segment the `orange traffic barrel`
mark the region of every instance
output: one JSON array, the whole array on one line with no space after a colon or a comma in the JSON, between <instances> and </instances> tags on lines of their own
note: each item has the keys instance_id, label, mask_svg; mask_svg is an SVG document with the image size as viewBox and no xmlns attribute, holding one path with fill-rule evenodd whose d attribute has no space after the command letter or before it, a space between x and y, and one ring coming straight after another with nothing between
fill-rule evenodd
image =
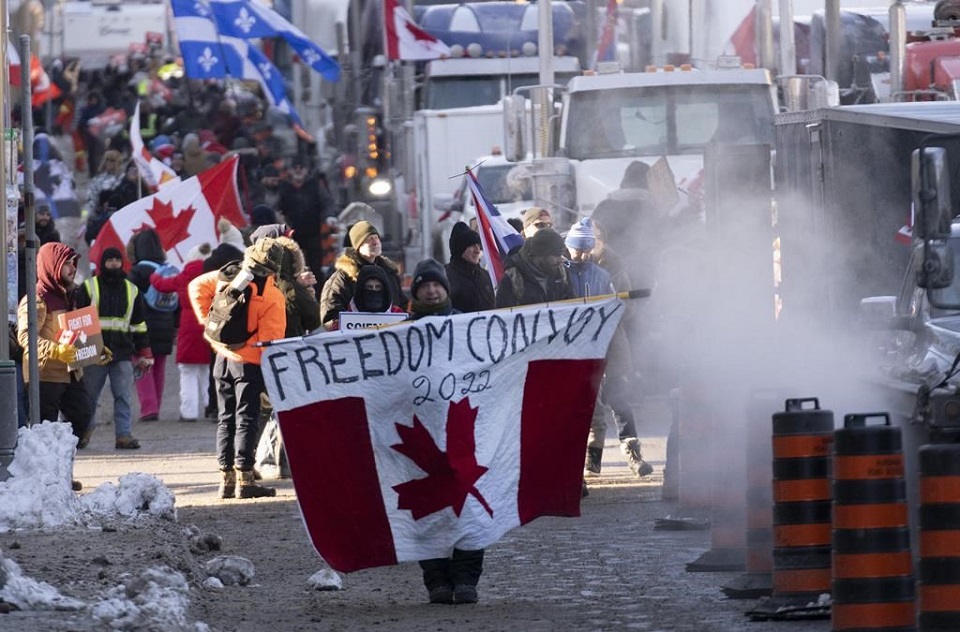
<instances>
[{"instance_id":1,"label":"orange traffic barrel","mask_svg":"<svg viewBox=\"0 0 960 632\"><path fill-rule=\"evenodd\" d=\"M831 572L831 538L832 498L830 483L831 450L834 428L833 411L820 409L818 398L787 399L784 412L773 414L773 522L774 538L772 583L774 597L816 598L830 592Z\"/></svg>"},{"instance_id":2,"label":"orange traffic barrel","mask_svg":"<svg viewBox=\"0 0 960 632\"><path fill-rule=\"evenodd\" d=\"M777 406L771 394L760 391L752 393L747 412L747 434L745 442L746 493L745 542L745 572L722 585L723 592L729 597L735 599L752 599L772 594L773 544L773 502L771 482L772 476L771 417Z\"/></svg>"},{"instance_id":3,"label":"orange traffic barrel","mask_svg":"<svg viewBox=\"0 0 960 632\"><path fill-rule=\"evenodd\" d=\"M908 632L916 630L916 607L901 429L891 426L889 414L885 413L846 414L843 427L834 433L832 629L836 632ZM881 424L869 424L870 419L882 420Z\"/></svg>"},{"instance_id":4,"label":"orange traffic barrel","mask_svg":"<svg viewBox=\"0 0 960 632\"><path fill-rule=\"evenodd\" d=\"M920 630L924 632L960 631L960 443L923 445L919 451L920 487L919 526L919 616Z\"/></svg>"}]
</instances>

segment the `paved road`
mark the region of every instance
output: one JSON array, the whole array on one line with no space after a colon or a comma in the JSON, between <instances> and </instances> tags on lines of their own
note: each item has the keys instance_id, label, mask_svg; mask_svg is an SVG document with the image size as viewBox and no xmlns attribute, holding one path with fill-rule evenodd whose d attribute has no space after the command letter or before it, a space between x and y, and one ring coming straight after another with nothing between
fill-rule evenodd
<instances>
[{"instance_id":1,"label":"paved road","mask_svg":"<svg viewBox=\"0 0 960 632\"><path fill-rule=\"evenodd\" d=\"M309 545L299 517L292 482L276 481L277 498L254 501L217 501L215 494L218 477L213 450L215 426L212 422L176 422L176 379L172 376L161 422L134 422L134 430L144 447L139 451L114 451L111 426L102 426L77 460L75 474L87 487L114 480L129 470L156 474L176 493L180 521L224 536L225 552L249 557L257 566L258 588L198 599L190 614L218 629L243 630L304 630L325 629L436 630L464 629L708 631L830 630L829 621L751 622L743 613L756 602L727 600L718 587L739 573L688 573L684 566L709 549L709 531L655 531L653 521L676 512L676 505L660 500L667 427L665 409L655 401L638 409L645 421L644 452L657 471L643 483L632 478L612 436L607 438L603 476L591 485L591 495L583 501L581 519L543 518L513 532L489 549L481 586L481 603L475 607L441 607L427 605L416 565L362 571L344 577L344 591L320 593L304 589L306 578L323 566Z\"/></svg>"}]
</instances>

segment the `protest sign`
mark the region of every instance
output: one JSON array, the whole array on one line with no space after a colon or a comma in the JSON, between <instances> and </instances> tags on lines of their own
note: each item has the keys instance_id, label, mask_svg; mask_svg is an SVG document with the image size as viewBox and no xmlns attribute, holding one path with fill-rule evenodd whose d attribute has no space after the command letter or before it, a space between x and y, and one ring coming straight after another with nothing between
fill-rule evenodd
<instances>
[{"instance_id":1,"label":"protest sign","mask_svg":"<svg viewBox=\"0 0 960 632\"><path fill-rule=\"evenodd\" d=\"M58 341L63 344L71 344L77 348L77 353L75 362L68 365L70 371L86 366L99 363L104 344L96 306L89 306L84 308L63 313L58 316L58 324L61 331Z\"/></svg>"},{"instance_id":2,"label":"protest sign","mask_svg":"<svg viewBox=\"0 0 960 632\"><path fill-rule=\"evenodd\" d=\"M408 318L408 315L404 313L384 312L373 313L369 312L362 312L342 311L339 315L339 330L346 331L360 329L374 328L381 325L386 325L400 322Z\"/></svg>"}]
</instances>

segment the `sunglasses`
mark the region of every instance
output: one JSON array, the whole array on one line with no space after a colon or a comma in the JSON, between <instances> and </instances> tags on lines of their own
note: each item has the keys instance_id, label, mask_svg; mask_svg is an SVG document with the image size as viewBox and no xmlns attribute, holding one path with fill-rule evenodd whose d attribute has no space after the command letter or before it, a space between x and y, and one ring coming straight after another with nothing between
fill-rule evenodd
<instances>
[{"instance_id":1,"label":"sunglasses","mask_svg":"<svg viewBox=\"0 0 960 632\"><path fill-rule=\"evenodd\" d=\"M534 225L537 229L541 229L552 228L553 224L552 223L544 222L535 222Z\"/></svg>"}]
</instances>

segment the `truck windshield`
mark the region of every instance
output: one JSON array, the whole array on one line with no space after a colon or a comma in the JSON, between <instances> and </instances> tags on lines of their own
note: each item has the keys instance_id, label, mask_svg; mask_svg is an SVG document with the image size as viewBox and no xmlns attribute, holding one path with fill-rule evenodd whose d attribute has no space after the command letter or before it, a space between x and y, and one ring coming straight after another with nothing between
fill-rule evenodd
<instances>
[{"instance_id":1,"label":"truck windshield","mask_svg":"<svg viewBox=\"0 0 960 632\"><path fill-rule=\"evenodd\" d=\"M432 77L427 80L424 109L437 110L495 104L503 97L519 87L535 85L539 85L539 75L526 73L509 75L483 75ZM556 82L561 85L566 85L572 75L568 73L557 73Z\"/></svg>"},{"instance_id":2,"label":"truck windshield","mask_svg":"<svg viewBox=\"0 0 960 632\"><path fill-rule=\"evenodd\" d=\"M523 200L532 200L533 196L528 178L515 183L508 181L508 173L517 166L509 163L507 165L483 166L476 170L476 174L486 198L493 204L511 203Z\"/></svg>"},{"instance_id":3,"label":"truck windshield","mask_svg":"<svg viewBox=\"0 0 960 632\"><path fill-rule=\"evenodd\" d=\"M951 285L945 288L928 290L928 296L932 307L931 315L935 317L955 314L960 308L960 237L953 236L947 241L953 261L953 279ZM917 253L922 253L922 250L918 249Z\"/></svg>"},{"instance_id":4,"label":"truck windshield","mask_svg":"<svg viewBox=\"0 0 960 632\"><path fill-rule=\"evenodd\" d=\"M752 144L773 143L774 127L774 110L769 88L765 86L694 86L633 87L611 90L584 91L571 95L567 115L566 156L579 160L597 158L654 155L704 154L706 144L717 142Z\"/></svg>"}]
</instances>

